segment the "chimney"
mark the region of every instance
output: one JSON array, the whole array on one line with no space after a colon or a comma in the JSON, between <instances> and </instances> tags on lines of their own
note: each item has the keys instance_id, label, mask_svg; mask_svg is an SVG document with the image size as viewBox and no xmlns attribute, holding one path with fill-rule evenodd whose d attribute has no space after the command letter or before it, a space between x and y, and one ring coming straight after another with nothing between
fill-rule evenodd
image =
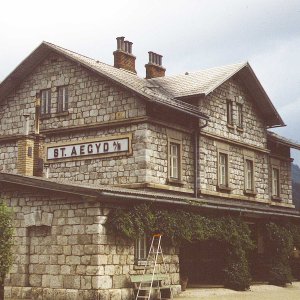
<instances>
[{"instance_id":1,"label":"chimney","mask_svg":"<svg viewBox=\"0 0 300 300\"><path fill-rule=\"evenodd\" d=\"M157 54L151 51L147 53L149 53L149 60L148 64L145 65L146 69L146 79L149 79L159 77L164 77L166 69L162 66L162 55Z\"/></svg>"},{"instance_id":2,"label":"chimney","mask_svg":"<svg viewBox=\"0 0 300 300\"><path fill-rule=\"evenodd\" d=\"M135 69L135 62L136 58L132 53L132 42L127 41L123 40L126 38L122 37L117 37L117 50L113 52L114 56L114 67L127 70L135 74L137 73Z\"/></svg>"},{"instance_id":3,"label":"chimney","mask_svg":"<svg viewBox=\"0 0 300 300\"><path fill-rule=\"evenodd\" d=\"M34 137L29 135L29 117L28 113L23 115L24 119L24 135L18 140L17 144L18 150L18 154L17 169L19 174L28 176L32 176L33 174L33 155L34 141Z\"/></svg>"}]
</instances>

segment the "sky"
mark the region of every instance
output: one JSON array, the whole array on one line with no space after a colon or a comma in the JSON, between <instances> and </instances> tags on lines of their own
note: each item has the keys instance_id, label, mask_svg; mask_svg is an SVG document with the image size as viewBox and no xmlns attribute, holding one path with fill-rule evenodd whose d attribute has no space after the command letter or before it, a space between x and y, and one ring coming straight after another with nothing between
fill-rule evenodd
<instances>
[{"instance_id":1,"label":"sky","mask_svg":"<svg viewBox=\"0 0 300 300\"><path fill-rule=\"evenodd\" d=\"M137 57L136 66L139 76L145 77L145 65L148 61L148 50L163 55L163 66L167 69L166 75L190 72L212 67L248 61L287 126L273 130L279 134L300 143L300 0L147 0L119 0L103 1L53 0L49 1L35 0L11 0L1 2L0 17L0 82L4 79L18 64L44 40L96 59L109 64L113 64L113 52L116 48L116 36L124 36L133 43L133 54ZM296 163L300 166L300 151L292 151Z\"/></svg>"}]
</instances>

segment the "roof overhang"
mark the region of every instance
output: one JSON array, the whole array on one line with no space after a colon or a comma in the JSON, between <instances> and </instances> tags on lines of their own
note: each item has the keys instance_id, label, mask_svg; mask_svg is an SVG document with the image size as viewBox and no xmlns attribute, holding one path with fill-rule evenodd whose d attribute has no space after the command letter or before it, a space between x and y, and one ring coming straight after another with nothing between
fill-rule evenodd
<instances>
[{"instance_id":1,"label":"roof overhang","mask_svg":"<svg viewBox=\"0 0 300 300\"><path fill-rule=\"evenodd\" d=\"M288 139L277 134L273 132L267 131L267 138L272 141L285 146L298 150L300 150L300 144L294 141Z\"/></svg>"},{"instance_id":2,"label":"roof overhang","mask_svg":"<svg viewBox=\"0 0 300 300\"><path fill-rule=\"evenodd\" d=\"M256 217L282 217L300 220L300 212L293 208L277 207L259 203L245 203L245 201L228 201L228 199L217 201L213 199L196 198L174 194L170 194L158 192L143 191L121 188L110 186L86 185L81 183L61 182L51 179L47 179L39 177L26 176L0 172L0 184L8 184L17 186L17 189L24 191L22 187L47 191L50 196L54 192L83 197L83 199L93 199L99 201L113 203L117 203L125 205L144 203L152 203L166 205L169 207L178 207L192 209L196 211L221 212L249 215Z\"/></svg>"},{"instance_id":3,"label":"roof overhang","mask_svg":"<svg viewBox=\"0 0 300 300\"><path fill-rule=\"evenodd\" d=\"M274 106L266 92L248 62L242 69L238 71L236 75L242 80L252 96L255 103L257 107L264 117L265 124L269 127L277 127L286 126L284 122Z\"/></svg>"}]
</instances>

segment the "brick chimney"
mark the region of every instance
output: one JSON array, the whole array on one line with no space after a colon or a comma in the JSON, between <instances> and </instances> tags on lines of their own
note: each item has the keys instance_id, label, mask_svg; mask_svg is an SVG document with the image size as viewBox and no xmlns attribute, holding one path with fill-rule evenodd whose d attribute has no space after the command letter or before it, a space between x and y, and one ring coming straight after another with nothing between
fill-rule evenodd
<instances>
[{"instance_id":1,"label":"brick chimney","mask_svg":"<svg viewBox=\"0 0 300 300\"><path fill-rule=\"evenodd\" d=\"M137 73L135 69L135 62L136 58L132 53L132 42L127 41L123 40L126 38L122 37L117 37L117 50L113 52L114 56L114 67L127 70L135 74Z\"/></svg>"},{"instance_id":2,"label":"brick chimney","mask_svg":"<svg viewBox=\"0 0 300 300\"><path fill-rule=\"evenodd\" d=\"M149 53L149 60L148 64L145 65L146 69L146 79L149 79L159 77L164 77L166 69L162 66L162 55L157 54L151 51L147 53Z\"/></svg>"}]
</instances>

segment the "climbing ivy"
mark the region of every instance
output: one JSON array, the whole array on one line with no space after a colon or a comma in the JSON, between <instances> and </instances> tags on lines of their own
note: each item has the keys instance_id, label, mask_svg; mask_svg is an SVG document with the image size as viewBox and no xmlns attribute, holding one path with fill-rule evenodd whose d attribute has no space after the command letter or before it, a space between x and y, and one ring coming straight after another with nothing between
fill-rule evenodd
<instances>
[{"instance_id":1,"label":"climbing ivy","mask_svg":"<svg viewBox=\"0 0 300 300\"><path fill-rule=\"evenodd\" d=\"M291 283L292 279L293 279L291 269L290 259L294 246L300 248L300 226L291 223L285 224L276 224L272 222L266 224L267 240L268 256L270 260L269 265L269 283L281 286L285 286L287 283Z\"/></svg>"},{"instance_id":2,"label":"climbing ivy","mask_svg":"<svg viewBox=\"0 0 300 300\"><path fill-rule=\"evenodd\" d=\"M202 241L212 239L225 242L228 246L227 253L227 264L224 271L225 277L225 285L236 290L244 290L248 289L251 281L247 257L248 251L254 248L254 244L250 237L250 231L248 225L238 218L226 217L211 217L201 216L195 213L181 210L175 210L159 209L155 208L150 205L142 204L129 209L119 209L112 211L110 218L108 220L108 226L112 229L131 239L135 239L138 236L145 234L161 233L173 243L178 245L183 242L189 242L197 240Z\"/></svg>"},{"instance_id":3,"label":"climbing ivy","mask_svg":"<svg viewBox=\"0 0 300 300\"><path fill-rule=\"evenodd\" d=\"M12 254L13 236L12 215L12 211L4 204L0 202L0 300L4 300L4 280L12 264Z\"/></svg>"}]
</instances>

